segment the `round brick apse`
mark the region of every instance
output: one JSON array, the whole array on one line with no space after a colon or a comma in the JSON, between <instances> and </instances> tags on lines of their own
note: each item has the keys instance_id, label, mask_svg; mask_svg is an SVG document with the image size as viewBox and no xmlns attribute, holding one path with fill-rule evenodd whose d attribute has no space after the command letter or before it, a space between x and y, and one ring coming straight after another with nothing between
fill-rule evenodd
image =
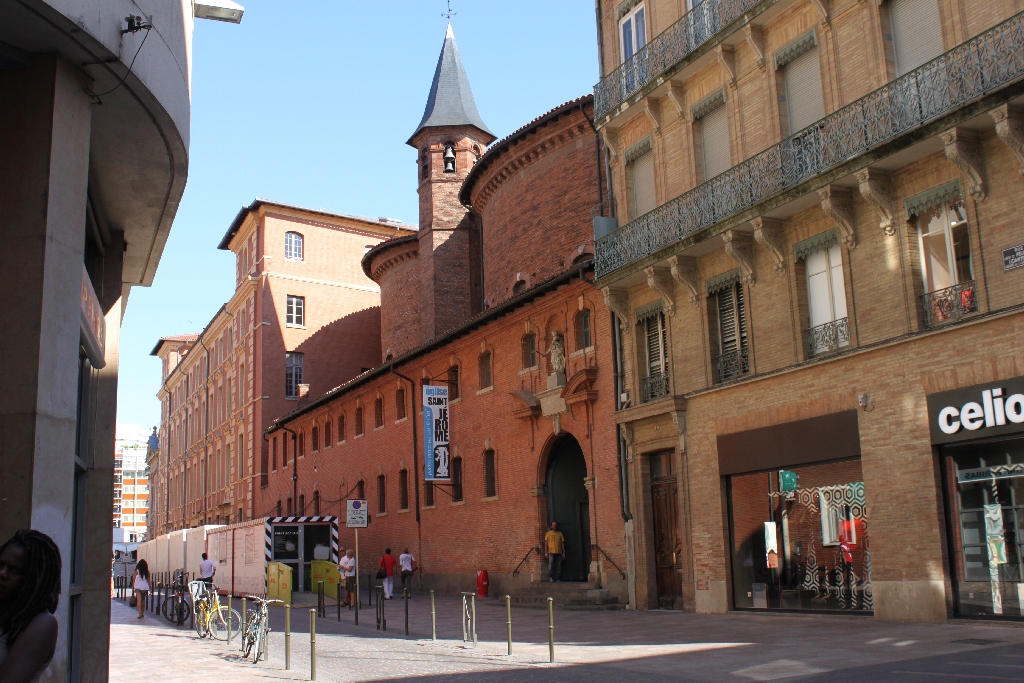
<instances>
[{"instance_id":1,"label":"round brick apse","mask_svg":"<svg viewBox=\"0 0 1024 683\"><path fill-rule=\"evenodd\" d=\"M377 282L381 289L381 360L387 360L389 356L397 357L420 344L420 320L421 282L418 255L419 244L418 235L414 234L380 243L368 251L362 259L362 267L366 275Z\"/></svg>"},{"instance_id":2,"label":"round brick apse","mask_svg":"<svg viewBox=\"0 0 1024 683\"><path fill-rule=\"evenodd\" d=\"M593 98L587 95L553 109L492 146L473 168L460 192L460 200L482 218L484 294L487 307L493 307L591 257L593 250L593 216L598 213L603 197L604 172L600 172L596 136L590 122Z\"/></svg>"}]
</instances>

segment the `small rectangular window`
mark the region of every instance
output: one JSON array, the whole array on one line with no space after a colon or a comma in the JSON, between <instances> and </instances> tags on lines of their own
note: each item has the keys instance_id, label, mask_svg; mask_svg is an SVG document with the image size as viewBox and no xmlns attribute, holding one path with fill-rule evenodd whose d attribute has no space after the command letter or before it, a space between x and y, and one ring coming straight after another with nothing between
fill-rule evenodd
<instances>
[{"instance_id":1,"label":"small rectangular window","mask_svg":"<svg viewBox=\"0 0 1024 683\"><path fill-rule=\"evenodd\" d=\"M522 365L523 369L527 369L535 367L537 363L536 334L531 332L527 334L523 337L521 342L522 352Z\"/></svg>"},{"instance_id":2,"label":"small rectangular window","mask_svg":"<svg viewBox=\"0 0 1024 683\"><path fill-rule=\"evenodd\" d=\"M646 45L646 35L645 6L641 3L625 15L619 22L620 51L622 63L629 60Z\"/></svg>"},{"instance_id":3,"label":"small rectangular window","mask_svg":"<svg viewBox=\"0 0 1024 683\"><path fill-rule=\"evenodd\" d=\"M788 127L789 134L794 134L815 123L824 117L824 109L818 50L814 48L784 65L784 73Z\"/></svg>"},{"instance_id":4,"label":"small rectangular window","mask_svg":"<svg viewBox=\"0 0 1024 683\"><path fill-rule=\"evenodd\" d=\"M459 379L459 368L456 364L449 368L447 376L447 384L449 392L449 400L453 400L459 398L459 388L460 384Z\"/></svg>"},{"instance_id":5,"label":"small rectangular window","mask_svg":"<svg viewBox=\"0 0 1024 683\"><path fill-rule=\"evenodd\" d=\"M629 210L630 220L654 210L657 205L655 193L655 168L653 151L648 151L635 159L628 165L629 177L632 187Z\"/></svg>"},{"instance_id":6,"label":"small rectangular window","mask_svg":"<svg viewBox=\"0 0 1024 683\"><path fill-rule=\"evenodd\" d=\"M700 130L704 181L709 180L729 169L731 165L727 108L722 104L700 118Z\"/></svg>"},{"instance_id":7,"label":"small rectangular window","mask_svg":"<svg viewBox=\"0 0 1024 683\"><path fill-rule=\"evenodd\" d=\"M305 326L304 305L304 297L291 295L287 295L286 302L286 325Z\"/></svg>"},{"instance_id":8,"label":"small rectangular window","mask_svg":"<svg viewBox=\"0 0 1024 683\"><path fill-rule=\"evenodd\" d=\"M379 428L384 426L384 418L383 401L382 397L377 397L374 403L375 427Z\"/></svg>"},{"instance_id":9,"label":"small rectangular window","mask_svg":"<svg viewBox=\"0 0 1024 683\"><path fill-rule=\"evenodd\" d=\"M484 467L485 479L484 483L485 497L493 497L497 495L496 486L496 472L495 453L493 449L488 449L484 451Z\"/></svg>"},{"instance_id":10,"label":"small rectangular window","mask_svg":"<svg viewBox=\"0 0 1024 683\"><path fill-rule=\"evenodd\" d=\"M358 436L364 434L363 415L363 409L361 406L356 408L355 417L355 434Z\"/></svg>"},{"instance_id":11,"label":"small rectangular window","mask_svg":"<svg viewBox=\"0 0 1024 683\"><path fill-rule=\"evenodd\" d=\"M387 510L386 497L386 479L384 475L380 475L377 477L378 499L378 514L385 514Z\"/></svg>"},{"instance_id":12,"label":"small rectangular window","mask_svg":"<svg viewBox=\"0 0 1024 683\"><path fill-rule=\"evenodd\" d=\"M897 71L897 75L903 75L919 67L942 54L944 48L943 44L941 20L936 0L891 0L888 4L889 18Z\"/></svg>"},{"instance_id":13,"label":"small rectangular window","mask_svg":"<svg viewBox=\"0 0 1024 683\"><path fill-rule=\"evenodd\" d=\"M338 441L342 442L346 441L346 417L344 414L340 414L338 420Z\"/></svg>"},{"instance_id":14,"label":"small rectangular window","mask_svg":"<svg viewBox=\"0 0 1024 683\"><path fill-rule=\"evenodd\" d=\"M408 470L402 469L400 472L399 487L400 485L400 509L405 510L409 509L409 492L408 483L409 479L408 474Z\"/></svg>"},{"instance_id":15,"label":"small rectangular window","mask_svg":"<svg viewBox=\"0 0 1024 683\"><path fill-rule=\"evenodd\" d=\"M592 346L591 317L591 312L589 308L584 308L579 311L575 317L575 326L576 350L582 350Z\"/></svg>"},{"instance_id":16,"label":"small rectangular window","mask_svg":"<svg viewBox=\"0 0 1024 683\"><path fill-rule=\"evenodd\" d=\"M287 352L286 359L285 394L287 398L298 398L299 385L304 383L303 368L303 354L296 352Z\"/></svg>"},{"instance_id":17,"label":"small rectangular window","mask_svg":"<svg viewBox=\"0 0 1024 683\"><path fill-rule=\"evenodd\" d=\"M485 351L479 356L478 363L479 389L484 389L492 386L491 365L491 355L490 351Z\"/></svg>"},{"instance_id":18,"label":"small rectangular window","mask_svg":"<svg viewBox=\"0 0 1024 683\"><path fill-rule=\"evenodd\" d=\"M396 392L396 420L403 420L406 416L406 407L405 392L404 388L399 388Z\"/></svg>"},{"instance_id":19,"label":"small rectangular window","mask_svg":"<svg viewBox=\"0 0 1024 683\"><path fill-rule=\"evenodd\" d=\"M459 502L464 500L463 487L462 457L456 457L451 459L451 484L453 501Z\"/></svg>"},{"instance_id":20,"label":"small rectangular window","mask_svg":"<svg viewBox=\"0 0 1024 683\"><path fill-rule=\"evenodd\" d=\"M424 507L431 507L435 505L434 496L434 485L433 481L424 481Z\"/></svg>"}]
</instances>

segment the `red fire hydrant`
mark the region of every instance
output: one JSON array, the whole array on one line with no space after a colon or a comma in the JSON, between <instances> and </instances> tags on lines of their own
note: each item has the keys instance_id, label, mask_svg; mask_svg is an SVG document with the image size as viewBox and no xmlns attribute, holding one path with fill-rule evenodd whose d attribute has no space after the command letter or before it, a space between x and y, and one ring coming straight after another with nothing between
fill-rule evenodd
<instances>
[{"instance_id":1,"label":"red fire hydrant","mask_svg":"<svg viewBox=\"0 0 1024 683\"><path fill-rule=\"evenodd\" d=\"M486 598L488 595L488 588L489 582L487 570L479 570L477 573L477 598Z\"/></svg>"}]
</instances>

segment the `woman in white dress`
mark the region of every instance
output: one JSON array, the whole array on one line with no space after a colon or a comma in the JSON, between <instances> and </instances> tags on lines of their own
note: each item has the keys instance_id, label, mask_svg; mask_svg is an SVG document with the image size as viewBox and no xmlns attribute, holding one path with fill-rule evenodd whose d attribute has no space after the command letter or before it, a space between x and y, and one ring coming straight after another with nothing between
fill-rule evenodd
<instances>
[{"instance_id":1,"label":"woman in white dress","mask_svg":"<svg viewBox=\"0 0 1024 683\"><path fill-rule=\"evenodd\" d=\"M136 605L138 612L138 619L144 618L145 610L145 603L150 587L148 580L150 575L148 568L148 564L145 559L138 560L133 578L133 588L135 592L136 601Z\"/></svg>"},{"instance_id":2,"label":"woman in white dress","mask_svg":"<svg viewBox=\"0 0 1024 683\"><path fill-rule=\"evenodd\" d=\"M31 683L38 681L54 656L59 625L53 615L57 607L60 593L61 558L59 549L50 537L35 530L20 530L0 547L0 680L4 683Z\"/></svg>"}]
</instances>

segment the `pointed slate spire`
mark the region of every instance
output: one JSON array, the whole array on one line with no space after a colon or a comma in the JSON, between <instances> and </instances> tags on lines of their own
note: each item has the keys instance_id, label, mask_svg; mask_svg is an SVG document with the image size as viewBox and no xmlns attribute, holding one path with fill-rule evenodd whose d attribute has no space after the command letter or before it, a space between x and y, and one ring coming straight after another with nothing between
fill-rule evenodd
<instances>
[{"instance_id":1,"label":"pointed slate spire","mask_svg":"<svg viewBox=\"0 0 1024 683\"><path fill-rule=\"evenodd\" d=\"M437 65L428 99L422 119L407 144L412 144L412 140L422 129L430 127L472 125L493 138L493 134L483 122L478 112L467 76L456 45L452 28L449 22L444 43Z\"/></svg>"}]
</instances>

